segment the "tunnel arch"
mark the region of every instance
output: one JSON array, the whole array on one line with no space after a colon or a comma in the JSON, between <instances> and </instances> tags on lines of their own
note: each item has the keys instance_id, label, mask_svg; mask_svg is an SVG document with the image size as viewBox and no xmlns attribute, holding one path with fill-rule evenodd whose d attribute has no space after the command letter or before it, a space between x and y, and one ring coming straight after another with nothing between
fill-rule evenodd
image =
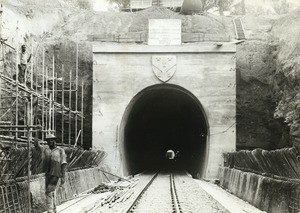
<instances>
[{"instance_id":1,"label":"tunnel arch","mask_svg":"<svg viewBox=\"0 0 300 213\"><path fill-rule=\"evenodd\" d=\"M164 160L165 152L169 149L179 151L179 156L177 159L177 166L185 169L195 177L198 178L205 176L208 156L209 128L206 114L199 100L189 91L182 87L172 84L156 84L143 89L133 97L124 112L120 127L120 148L124 174L136 174L154 167L159 168Z\"/></svg>"}]
</instances>

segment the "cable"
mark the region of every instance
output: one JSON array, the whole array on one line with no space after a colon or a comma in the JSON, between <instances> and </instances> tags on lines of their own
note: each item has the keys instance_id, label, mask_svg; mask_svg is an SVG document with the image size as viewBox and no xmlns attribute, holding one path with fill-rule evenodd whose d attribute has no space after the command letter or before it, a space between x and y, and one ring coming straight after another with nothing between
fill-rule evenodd
<instances>
[{"instance_id":1,"label":"cable","mask_svg":"<svg viewBox=\"0 0 300 213\"><path fill-rule=\"evenodd\" d=\"M203 134L201 135L202 137L215 135L220 134L222 134L228 132L228 130L236 124L236 122L235 122L229 126L226 130L220 132L209 134Z\"/></svg>"}]
</instances>

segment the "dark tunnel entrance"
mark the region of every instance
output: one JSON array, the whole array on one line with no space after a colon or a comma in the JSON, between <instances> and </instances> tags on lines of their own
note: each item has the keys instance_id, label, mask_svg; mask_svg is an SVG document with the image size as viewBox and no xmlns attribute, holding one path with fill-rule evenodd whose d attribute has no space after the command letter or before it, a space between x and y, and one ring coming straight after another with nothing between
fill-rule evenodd
<instances>
[{"instance_id":1,"label":"dark tunnel entrance","mask_svg":"<svg viewBox=\"0 0 300 213\"><path fill-rule=\"evenodd\" d=\"M176 159L176 166L184 169L191 173L194 177L201 178L204 174L207 158L207 139L208 127L204 111L198 99L188 91L181 87L169 84L159 84L147 88L143 90L134 97L127 108L124 115L123 120L123 150L125 160L124 164L128 174L136 174L148 169L159 168L163 165L166 159L165 154L167 150L179 151L179 155Z\"/></svg>"}]
</instances>

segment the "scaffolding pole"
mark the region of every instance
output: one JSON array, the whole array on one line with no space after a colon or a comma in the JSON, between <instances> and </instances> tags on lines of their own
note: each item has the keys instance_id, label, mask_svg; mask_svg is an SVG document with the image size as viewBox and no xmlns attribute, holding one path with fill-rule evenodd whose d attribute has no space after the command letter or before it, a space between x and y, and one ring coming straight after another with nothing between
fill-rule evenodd
<instances>
[{"instance_id":1,"label":"scaffolding pole","mask_svg":"<svg viewBox=\"0 0 300 213\"><path fill-rule=\"evenodd\" d=\"M72 72L70 68L69 77L69 106L70 110L72 106L71 99L72 94L71 92L72 78L71 74L72 76ZM68 132L69 130L68 139L69 146L71 146L71 114L69 110L69 129Z\"/></svg>"},{"instance_id":2,"label":"scaffolding pole","mask_svg":"<svg viewBox=\"0 0 300 213\"><path fill-rule=\"evenodd\" d=\"M82 116L83 114L83 102L84 104L83 99L84 95L83 94L83 90L84 92L83 87L83 80L81 83L81 110ZM83 146L83 132L84 134L83 129L84 125L83 124L83 116L81 118L81 146Z\"/></svg>"},{"instance_id":3,"label":"scaffolding pole","mask_svg":"<svg viewBox=\"0 0 300 213\"><path fill-rule=\"evenodd\" d=\"M58 88L58 82L57 80L58 76L56 71L55 76L55 91L54 98L54 102L57 102L57 95L58 97L57 93L58 95L57 88L58 90L57 86ZM56 124L57 120L56 122L56 116L55 111L53 112L54 114L53 118L54 116L53 123L55 132L56 132L57 122ZM54 108L54 104L53 102L53 106Z\"/></svg>"},{"instance_id":4,"label":"scaffolding pole","mask_svg":"<svg viewBox=\"0 0 300 213\"><path fill-rule=\"evenodd\" d=\"M75 95L75 112L76 110L75 119L75 138L77 138L77 117L78 103L77 105L78 101L78 64L79 60L78 49L78 43L76 43L76 80L75 85L76 83L75 89L76 87L75 92L76 90ZM71 91L71 88L70 89Z\"/></svg>"},{"instance_id":5,"label":"scaffolding pole","mask_svg":"<svg viewBox=\"0 0 300 213\"><path fill-rule=\"evenodd\" d=\"M4 71L4 56L3 52L4 54L2 39L2 18L3 8L1 3L0 5L0 33L1 49L1 55L2 59L3 69ZM0 100L2 95L1 91L2 83L0 78ZM0 107L2 106L1 102L3 101L0 101ZM1 70L0 70L1 73L3 71Z\"/></svg>"},{"instance_id":6,"label":"scaffolding pole","mask_svg":"<svg viewBox=\"0 0 300 213\"><path fill-rule=\"evenodd\" d=\"M45 51L43 47L43 55L42 70L42 97L43 95L42 102L42 129L43 131L45 126L44 125L44 82L45 76L44 78L45 74ZM42 140L44 140L44 135L42 132Z\"/></svg>"},{"instance_id":7,"label":"scaffolding pole","mask_svg":"<svg viewBox=\"0 0 300 213\"><path fill-rule=\"evenodd\" d=\"M4 46L5 48L5 44L1 39L1 34L0 36L1 49L1 53L2 67L2 71L3 69L2 73L6 72L5 71L5 65L4 67L5 63L5 50Z\"/></svg>"},{"instance_id":8,"label":"scaffolding pole","mask_svg":"<svg viewBox=\"0 0 300 213\"><path fill-rule=\"evenodd\" d=\"M18 103L19 105L18 101L19 102L18 100L19 88L18 73L19 75L18 68L18 62L19 58L18 55L19 57L18 49L18 45L16 48L16 86L17 84L16 89L16 106L15 110L16 108L15 117L15 125L18 125ZM15 135L16 139L18 137L18 133L16 131Z\"/></svg>"},{"instance_id":9,"label":"scaffolding pole","mask_svg":"<svg viewBox=\"0 0 300 213\"><path fill-rule=\"evenodd\" d=\"M38 69L36 67L35 71L35 88L36 86L35 91L37 94L38 92ZM37 60L36 56L35 58L34 56L34 62L35 68L37 65L36 64Z\"/></svg>"},{"instance_id":10,"label":"scaffolding pole","mask_svg":"<svg viewBox=\"0 0 300 213\"><path fill-rule=\"evenodd\" d=\"M61 116L62 116L61 120L62 124L62 144L64 144L64 112L63 114L64 110L63 108L64 104L64 65L62 65L62 106L61 108L62 112Z\"/></svg>"},{"instance_id":11,"label":"scaffolding pole","mask_svg":"<svg viewBox=\"0 0 300 213\"><path fill-rule=\"evenodd\" d=\"M29 125L31 125L31 127L34 123L33 107L33 96L31 93L30 100L30 121ZM32 134L30 134L30 137L32 137Z\"/></svg>"},{"instance_id":12,"label":"scaffolding pole","mask_svg":"<svg viewBox=\"0 0 300 213\"><path fill-rule=\"evenodd\" d=\"M14 118L13 113L13 109L10 110L11 114L10 112L10 117L11 125L13 125L13 120ZM16 99L15 99L11 107L13 107L14 103L16 103ZM11 137L13 135L11 131L9 134ZM13 91L13 90L12 89L12 91Z\"/></svg>"},{"instance_id":13,"label":"scaffolding pole","mask_svg":"<svg viewBox=\"0 0 300 213\"><path fill-rule=\"evenodd\" d=\"M0 77L0 109L2 106L2 80Z\"/></svg>"},{"instance_id":14,"label":"scaffolding pole","mask_svg":"<svg viewBox=\"0 0 300 213\"><path fill-rule=\"evenodd\" d=\"M55 81L54 77L55 71L55 62L54 53L53 56L53 60L52 64L53 62L52 75L52 101L51 103L53 111L51 115L51 118L53 119L50 119L52 123L52 130L55 130L54 125L54 116L55 112L54 107L54 97ZM56 132L55 133L56 135Z\"/></svg>"},{"instance_id":15,"label":"scaffolding pole","mask_svg":"<svg viewBox=\"0 0 300 213\"><path fill-rule=\"evenodd\" d=\"M46 89L45 95L48 99L49 98L48 95L48 68L46 65L46 71L45 76L46 80L46 84L45 91ZM49 128L48 123L47 108L46 110L46 115L45 120L46 118L46 124L45 129L48 130ZM49 109L51 106L51 99L49 102Z\"/></svg>"},{"instance_id":16,"label":"scaffolding pole","mask_svg":"<svg viewBox=\"0 0 300 213\"><path fill-rule=\"evenodd\" d=\"M1 54L2 60L1 58L3 66L3 71L4 69L4 56L3 52L4 54L2 39L2 18L3 8L1 3L0 6L0 33L1 49ZM1 85L2 87L1 82L1 78L0 81L0 100L1 98ZM1 101L0 103L0 108L1 106ZM0 71L1 73L2 71L2 70Z\"/></svg>"},{"instance_id":17,"label":"scaffolding pole","mask_svg":"<svg viewBox=\"0 0 300 213\"><path fill-rule=\"evenodd\" d=\"M28 175L27 173L28 177L28 212L31 213L31 198L30 187L31 171L31 157L30 140L29 133L31 129L28 126L30 125L27 125L27 140L28 156Z\"/></svg>"},{"instance_id":18,"label":"scaffolding pole","mask_svg":"<svg viewBox=\"0 0 300 213\"><path fill-rule=\"evenodd\" d=\"M4 5L0 4L0 40L2 37L2 16L3 10L3 6Z\"/></svg>"},{"instance_id":19,"label":"scaffolding pole","mask_svg":"<svg viewBox=\"0 0 300 213\"><path fill-rule=\"evenodd\" d=\"M2 106L2 80L0 77L0 109ZM1 53L2 55L3 47L2 42L1 44ZM1 12L0 17L2 14L2 6L1 4L1 9L0 14ZM4 67L4 58L2 59L3 61L3 69ZM0 40L1 38L1 30L0 32ZM0 74L1 72L3 70L0 70ZM0 25L2 23L1 21Z\"/></svg>"},{"instance_id":20,"label":"scaffolding pole","mask_svg":"<svg viewBox=\"0 0 300 213\"><path fill-rule=\"evenodd\" d=\"M48 130L51 131L52 130L51 126L52 118L51 120L52 108L52 95L50 92L50 101L49 105L48 118Z\"/></svg>"},{"instance_id":21,"label":"scaffolding pole","mask_svg":"<svg viewBox=\"0 0 300 213\"><path fill-rule=\"evenodd\" d=\"M34 121L33 108L33 95L31 92L30 97L30 121L29 125L33 125ZM33 59L31 59L31 65L30 80L30 86L32 90L33 88ZM33 54L33 40L32 38L31 47L32 47L31 50L31 54ZM31 131L29 136L32 137L32 134ZM28 123L27 124L28 126Z\"/></svg>"},{"instance_id":22,"label":"scaffolding pole","mask_svg":"<svg viewBox=\"0 0 300 213\"><path fill-rule=\"evenodd\" d=\"M31 69L30 76L30 80L31 84L30 82L30 88L33 89L33 68L34 62L33 64L33 59L31 59ZM33 40L32 38L31 45L31 55L33 55Z\"/></svg>"}]
</instances>

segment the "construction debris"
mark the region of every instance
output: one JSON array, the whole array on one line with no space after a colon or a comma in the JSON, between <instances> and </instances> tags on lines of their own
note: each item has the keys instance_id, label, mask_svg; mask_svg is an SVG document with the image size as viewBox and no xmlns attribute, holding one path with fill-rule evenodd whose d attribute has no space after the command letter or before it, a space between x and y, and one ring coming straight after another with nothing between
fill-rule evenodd
<instances>
[{"instance_id":1,"label":"construction debris","mask_svg":"<svg viewBox=\"0 0 300 213\"><path fill-rule=\"evenodd\" d=\"M132 179L130 182L123 180L111 183L102 183L98 186L93 189L90 193L103 193L110 192L105 198L101 200L96 204L95 205L92 210L96 209L97 207L106 205L110 208L114 206L116 203L120 203L124 202L129 199L132 195L133 193L133 189L137 184L138 179Z\"/></svg>"}]
</instances>

